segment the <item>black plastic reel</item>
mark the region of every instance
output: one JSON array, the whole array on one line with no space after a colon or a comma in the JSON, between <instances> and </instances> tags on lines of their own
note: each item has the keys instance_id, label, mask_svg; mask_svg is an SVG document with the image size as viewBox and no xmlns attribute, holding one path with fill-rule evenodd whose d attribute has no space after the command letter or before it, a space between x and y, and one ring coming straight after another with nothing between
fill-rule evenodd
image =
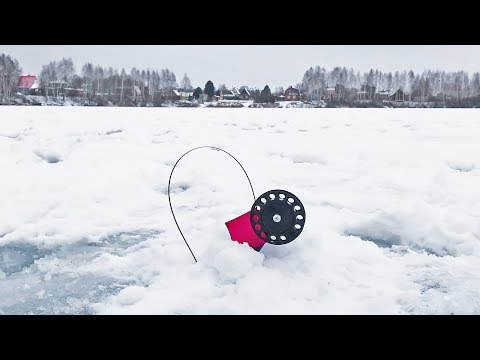
<instances>
[{"instance_id":1,"label":"black plastic reel","mask_svg":"<svg viewBox=\"0 0 480 360\"><path fill-rule=\"evenodd\" d=\"M250 222L254 232L261 240L274 245L283 245L292 241L298 237L304 228L305 220L305 210L303 205L299 199L293 194L284 190L271 190L266 192L256 199L250 211Z\"/></svg>"}]
</instances>

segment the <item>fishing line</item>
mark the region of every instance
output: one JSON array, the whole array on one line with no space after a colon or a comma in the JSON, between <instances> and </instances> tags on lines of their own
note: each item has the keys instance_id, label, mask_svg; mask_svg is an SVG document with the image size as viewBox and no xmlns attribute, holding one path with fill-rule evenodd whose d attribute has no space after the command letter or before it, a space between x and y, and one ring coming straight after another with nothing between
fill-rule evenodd
<instances>
[{"instance_id":1,"label":"fishing line","mask_svg":"<svg viewBox=\"0 0 480 360\"><path fill-rule=\"evenodd\" d=\"M246 176L250 186L252 193L254 201L256 199L253 187L249 177L246 171L242 165L233 155L226 151L220 148L212 146L201 146L191 149L186 152L177 160L172 169L170 175L168 185L168 198L171 212L176 225L187 247L196 263L197 261L195 256L184 235L181 230L174 213L171 201L170 190L171 181L173 173L177 165L184 156L193 151L204 148L208 148L217 151L221 151L225 153L235 160L241 168Z\"/></svg>"}]
</instances>

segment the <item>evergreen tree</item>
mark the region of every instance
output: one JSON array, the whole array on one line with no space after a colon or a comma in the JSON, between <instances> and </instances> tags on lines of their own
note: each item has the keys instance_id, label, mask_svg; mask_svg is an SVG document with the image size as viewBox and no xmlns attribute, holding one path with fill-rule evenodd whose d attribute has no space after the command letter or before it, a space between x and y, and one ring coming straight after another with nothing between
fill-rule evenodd
<instances>
[{"instance_id":1,"label":"evergreen tree","mask_svg":"<svg viewBox=\"0 0 480 360\"><path fill-rule=\"evenodd\" d=\"M268 85L266 85L262 91L260 93L260 102L274 102L274 97L271 93L271 91Z\"/></svg>"},{"instance_id":2,"label":"evergreen tree","mask_svg":"<svg viewBox=\"0 0 480 360\"><path fill-rule=\"evenodd\" d=\"M202 92L201 88L199 87L197 87L193 92L193 97L198 100Z\"/></svg>"},{"instance_id":3,"label":"evergreen tree","mask_svg":"<svg viewBox=\"0 0 480 360\"><path fill-rule=\"evenodd\" d=\"M204 92L207 94L209 100L211 100L213 97L215 93L215 88L212 82L212 81L208 80L205 86Z\"/></svg>"}]
</instances>

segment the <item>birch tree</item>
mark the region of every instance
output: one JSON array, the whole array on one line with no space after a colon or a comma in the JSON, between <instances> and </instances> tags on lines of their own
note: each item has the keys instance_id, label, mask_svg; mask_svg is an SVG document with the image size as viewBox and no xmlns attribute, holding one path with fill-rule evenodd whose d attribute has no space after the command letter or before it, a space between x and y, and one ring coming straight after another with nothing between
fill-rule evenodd
<instances>
[{"instance_id":1,"label":"birch tree","mask_svg":"<svg viewBox=\"0 0 480 360\"><path fill-rule=\"evenodd\" d=\"M193 89L191 82L189 78L186 73L185 73L180 83L180 87L185 91L189 91Z\"/></svg>"},{"instance_id":2,"label":"birch tree","mask_svg":"<svg viewBox=\"0 0 480 360\"><path fill-rule=\"evenodd\" d=\"M17 60L8 55L2 53L0 56L0 94L2 99L4 100L10 97L12 91L16 86L21 73L21 69Z\"/></svg>"}]
</instances>

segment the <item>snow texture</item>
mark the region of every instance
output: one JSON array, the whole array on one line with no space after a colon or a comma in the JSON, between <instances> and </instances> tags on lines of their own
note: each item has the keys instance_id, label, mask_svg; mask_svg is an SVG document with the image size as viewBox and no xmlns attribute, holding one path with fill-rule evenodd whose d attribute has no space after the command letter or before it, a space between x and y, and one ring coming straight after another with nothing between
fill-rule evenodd
<instances>
[{"instance_id":1,"label":"snow texture","mask_svg":"<svg viewBox=\"0 0 480 360\"><path fill-rule=\"evenodd\" d=\"M0 108L0 314L384 314L480 314L480 126L477 109L272 109L13 107ZM265 245L260 253L231 240L224 223L248 211L253 201L247 180L237 163L221 152L204 149L190 153L179 164L173 175L172 202L180 225L199 261L196 265L175 226L168 206L167 189L168 177L175 161L186 151L200 145L217 146L235 155L249 174L257 196L271 189L284 189L295 194L304 204L307 217L304 231L295 241L283 246Z\"/></svg>"}]
</instances>

